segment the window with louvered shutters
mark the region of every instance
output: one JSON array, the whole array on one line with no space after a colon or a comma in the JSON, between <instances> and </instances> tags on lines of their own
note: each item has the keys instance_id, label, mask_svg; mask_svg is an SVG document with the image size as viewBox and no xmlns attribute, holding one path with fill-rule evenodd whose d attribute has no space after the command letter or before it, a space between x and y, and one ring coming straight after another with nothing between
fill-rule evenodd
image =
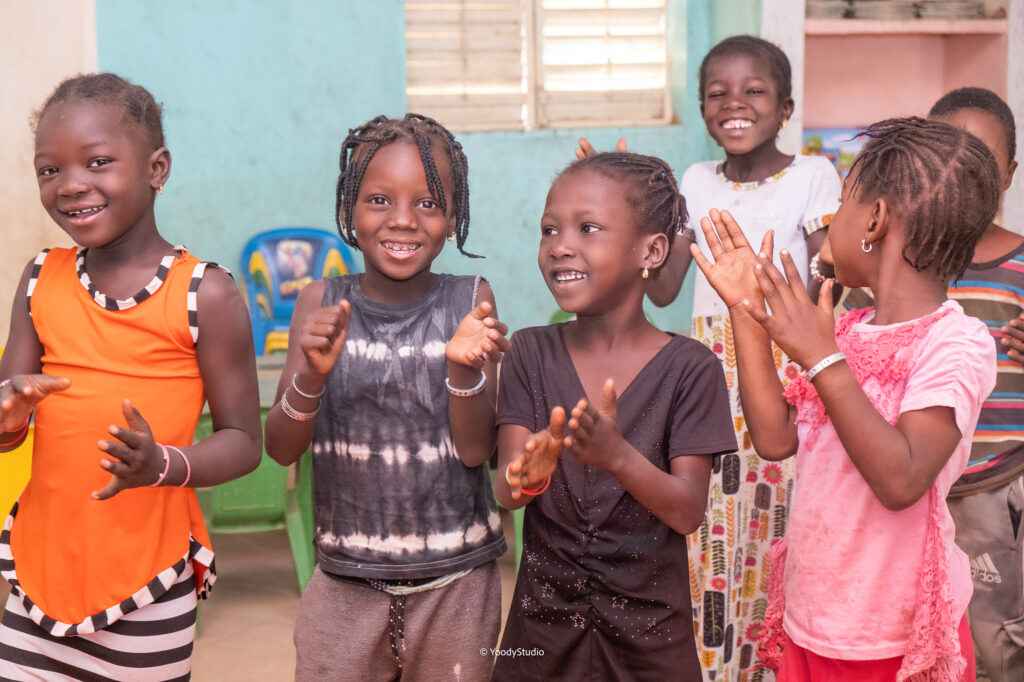
<instances>
[{"instance_id":1,"label":"window with louvered shutters","mask_svg":"<svg viewBox=\"0 0 1024 682\"><path fill-rule=\"evenodd\" d=\"M667 0L406 0L407 88L408 110L432 116L453 129L463 131L568 127L651 125L668 123L672 117L668 81Z\"/></svg>"}]
</instances>

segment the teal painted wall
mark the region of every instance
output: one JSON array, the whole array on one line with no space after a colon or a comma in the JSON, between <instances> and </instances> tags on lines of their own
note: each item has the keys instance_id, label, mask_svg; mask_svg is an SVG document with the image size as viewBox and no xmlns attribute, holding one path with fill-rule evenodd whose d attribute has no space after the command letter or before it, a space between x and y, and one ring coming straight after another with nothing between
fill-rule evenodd
<instances>
[{"instance_id":1,"label":"teal painted wall","mask_svg":"<svg viewBox=\"0 0 1024 682\"><path fill-rule=\"evenodd\" d=\"M194 253L237 270L240 250L248 236L273 227L302 224L332 230L339 145L349 129L378 114L402 115L405 105L403 1L351 2L316 0L256 4L242 0L181 0L160 4L121 0L97 0L97 24L99 69L117 72L149 88L165 108L165 130L173 158L172 177L158 203L158 222L168 239L186 244ZM471 261L449 247L436 264L437 271L484 274L492 283L502 318L514 329L546 322L556 307L536 267L539 220L548 187L555 174L571 160L578 136L587 136L599 148L610 148L618 137L626 136L632 150L662 156L681 174L690 163L715 156L701 122L692 85L701 58L736 12L726 13L707 0L670 0L670 17L673 100L681 124L647 128L478 133L459 135L469 158L472 222L466 248L487 258ZM689 281L675 304L649 313L665 329L688 329L693 283ZM738 0L749 7L760 3Z\"/></svg>"}]
</instances>

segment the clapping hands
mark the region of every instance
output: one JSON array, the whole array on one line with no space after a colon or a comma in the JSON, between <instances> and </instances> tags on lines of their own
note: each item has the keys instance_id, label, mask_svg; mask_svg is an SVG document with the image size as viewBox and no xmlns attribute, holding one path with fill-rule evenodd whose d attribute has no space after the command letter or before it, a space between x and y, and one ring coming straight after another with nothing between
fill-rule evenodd
<instances>
[{"instance_id":1,"label":"clapping hands","mask_svg":"<svg viewBox=\"0 0 1024 682\"><path fill-rule=\"evenodd\" d=\"M70 387L71 383L69 379L61 377L54 377L42 374L15 375L0 388L0 432L5 433L15 432L23 427L27 422L36 404L55 391L62 391Z\"/></svg>"},{"instance_id":2,"label":"clapping hands","mask_svg":"<svg viewBox=\"0 0 1024 682\"><path fill-rule=\"evenodd\" d=\"M451 339L446 346L446 356L449 361L479 370L483 368L485 362L499 363L504 353L508 350L510 343L506 337L508 326L492 316L493 306L487 301L482 301L462 319Z\"/></svg>"},{"instance_id":3,"label":"clapping hands","mask_svg":"<svg viewBox=\"0 0 1024 682\"><path fill-rule=\"evenodd\" d=\"M335 305L317 309L303 319L301 330L300 346L310 367L319 375L326 376L334 366L343 349L346 340L351 308L349 302L344 300Z\"/></svg>"}]
</instances>

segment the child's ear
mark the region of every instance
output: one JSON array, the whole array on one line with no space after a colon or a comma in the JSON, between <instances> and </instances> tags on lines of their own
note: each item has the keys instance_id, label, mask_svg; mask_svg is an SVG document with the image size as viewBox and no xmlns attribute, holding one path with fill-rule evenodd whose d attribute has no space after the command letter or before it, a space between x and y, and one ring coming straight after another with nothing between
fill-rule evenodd
<instances>
[{"instance_id":1,"label":"child's ear","mask_svg":"<svg viewBox=\"0 0 1024 682\"><path fill-rule=\"evenodd\" d=\"M642 266L655 271L663 265L668 256L669 250L668 236L662 233L657 234L649 235L646 239L645 252Z\"/></svg>"},{"instance_id":2,"label":"child's ear","mask_svg":"<svg viewBox=\"0 0 1024 682\"><path fill-rule=\"evenodd\" d=\"M783 121L788 121L792 117L795 106L794 100L791 98L787 98L780 103L780 112Z\"/></svg>"},{"instance_id":3,"label":"child's ear","mask_svg":"<svg viewBox=\"0 0 1024 682\"><path fill-rule=\"evenodd\" d=\"M457 221L454 208L453 207L451 216L449 218L446 232L446 236L450 242L451 241L454 240L456 232L456 225Z\"/></svg>"},{"instance_id":4,"label":"child's ear","mask_svg":"<svg viewBox=\"0 0 1024 682\"><path fill-rule=\"evenodd\" d=\"M1003 181L1002 191L1004 192L1008 190L1012 182L1014 174L1018 166L1018 162L1016 160L1009 163Z\"/></svg>"},{"instance_id":5,"label":"child's ear","mask_svg":"<svg viewBox=\"0 0 1024 682\"><path fill-rule=\"evenodd\" d=\"M872 205L871 216L871 220L866 226L865 239L868 244L872 244L882 239L888 232L892 215L884 198L880 197L875 199Z\"/></svg>"},{"instance_id":6,"label":"child's ear","mask_svg":"<svg viewBox=\"0 0 1024 682\"><path fill-rule=\"evenodd\" d=\"M166 147L161 147L152 152L149 158L150 179L149 181L151 186L154 190L164 185L168 179L171 167L171 155L169 151Z\"/></svg>"}]
</instances>

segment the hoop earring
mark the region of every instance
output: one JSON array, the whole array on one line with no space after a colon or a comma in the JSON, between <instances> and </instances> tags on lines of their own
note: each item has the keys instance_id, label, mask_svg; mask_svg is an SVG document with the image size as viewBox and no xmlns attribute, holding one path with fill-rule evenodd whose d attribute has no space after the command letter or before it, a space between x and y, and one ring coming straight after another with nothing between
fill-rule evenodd
<instances>
[{"instance_id":1,"label":"hoop earring","mask_svg":"<svg viewBox=\"0 0 1024 682\"><path fill-rule=\"evenodd\" d=\"M645 266L642 271L641 275L642 279L646 280L649 279L649 271L648 267Z\"/></svg>"},{"instance_id":2,"label":"hoop earring","mask_svg":"<svg viewBox=\"0 0 1024 682\"><path fill-rule=\"evenodd\" d=\"M447 236L447 241L450 242L454 242L456 238L456 234L452 233Z\"/></svg>"},{"instance_id":3,"label":"hoop earring","mask_svg":"<svg viewBox=\"0 0 1024 682\"><path fill-rule=\"evenodd\" d=\"M155 190L155 194L158 195L162 195L164 191L163 189L163 185L159 185Z\"/></svg>"},{"instance_id":4,"label":"hoop earring","mask_svg":"<svg viewBox=\"0 0 1024 682\"><path fill-rule=\"evenodd\" d=\"M866 241L866 239L862 239L861 246L863 253L870 253L873 247L873 244Z\"/></svg>"}]
</instances>

